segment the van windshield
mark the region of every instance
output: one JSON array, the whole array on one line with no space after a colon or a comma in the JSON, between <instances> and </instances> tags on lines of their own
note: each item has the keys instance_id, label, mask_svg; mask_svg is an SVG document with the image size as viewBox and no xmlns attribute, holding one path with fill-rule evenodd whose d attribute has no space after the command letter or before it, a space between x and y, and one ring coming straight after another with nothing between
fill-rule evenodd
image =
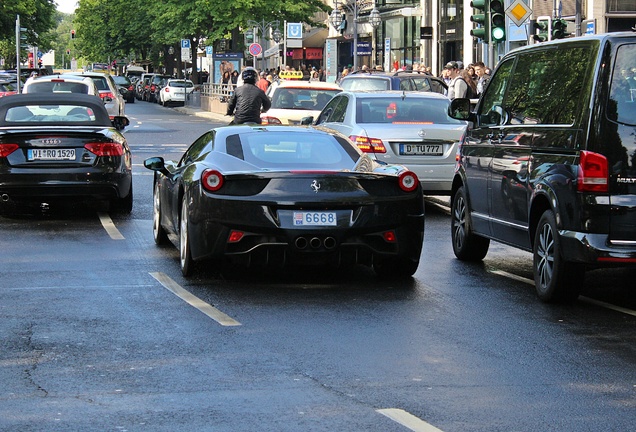
<instances>
[{"instance_id":1,"label":"van windshield","mask_svg":"<svg viewBox=\"0 0 636 432\"><path fill-rule=\"evenodd\" d=\"M615 64L613 70L607 110L607 116L611 120L628 125L636 125L636 44L627 44L619 47L617 51Z\"/></svg>"}]
</instances>

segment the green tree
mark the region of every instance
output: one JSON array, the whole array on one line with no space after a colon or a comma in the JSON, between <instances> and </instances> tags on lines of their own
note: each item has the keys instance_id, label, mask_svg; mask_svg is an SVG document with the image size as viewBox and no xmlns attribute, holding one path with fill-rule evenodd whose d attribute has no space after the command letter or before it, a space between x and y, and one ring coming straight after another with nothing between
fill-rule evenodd
<instances>
[{"instance_id":1,"label":"green tree","mask_svg":"<svg viewBox=\"0 0 636 432\"><path fill-rule=\"evenodd\" d=\"M17 14L20 16L21 27L26 28L27 44L38 47L40 51L47 51L51 48L54 37L53 31L56 25L56 6L54 0L2 0L0 7L0 55L4 58L7 63L7 67L15 67L15 27Z\"/></svg>"}]
</instances>

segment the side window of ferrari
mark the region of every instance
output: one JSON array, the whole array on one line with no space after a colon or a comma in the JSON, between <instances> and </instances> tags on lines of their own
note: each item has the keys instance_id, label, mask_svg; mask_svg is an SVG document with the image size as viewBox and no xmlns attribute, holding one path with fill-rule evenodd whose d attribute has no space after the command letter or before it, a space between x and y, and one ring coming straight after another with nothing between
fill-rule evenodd
<instances>
[{"instance_id":1,"label":"side window of ferrari","mask_svg":"<svg viewBox=\"0 0 636 432\"><path fill-rule=\"evenodd\" d=\"M208 131L197 139L188 149L184 154L179 163L179 166L187 165L198 158L208 145L210 145L209 152L212 148L212 146L214 139L214 131Z\"/></svg>"}]
</instances>

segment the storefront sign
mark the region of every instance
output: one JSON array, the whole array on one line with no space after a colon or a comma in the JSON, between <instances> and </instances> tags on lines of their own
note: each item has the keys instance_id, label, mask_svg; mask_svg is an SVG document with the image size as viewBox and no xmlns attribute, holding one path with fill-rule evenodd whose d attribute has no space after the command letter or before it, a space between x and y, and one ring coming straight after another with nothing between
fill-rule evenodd
<instances>
[{"instance_id":1,"label":"storefront sign","mask_svg":"<svg viewBox=\"0 0 636 432\"><path fill-rule=\"evenodd\" d=\"M323 57L323 49L321 48L306 48L305 51L305 59L308 60L321 60Z\"/></svg>"},{"instance_id":2,"label":"storefront sign","mask_svg":"<svg viewBox=\"0 0 636 432\"><path fill-rule=\"evenodd\" d=\"M357 44L357 55L362 56L370 56L372 53L371 44L370 42L358 41Z\"/></svg>"}]
</instances>

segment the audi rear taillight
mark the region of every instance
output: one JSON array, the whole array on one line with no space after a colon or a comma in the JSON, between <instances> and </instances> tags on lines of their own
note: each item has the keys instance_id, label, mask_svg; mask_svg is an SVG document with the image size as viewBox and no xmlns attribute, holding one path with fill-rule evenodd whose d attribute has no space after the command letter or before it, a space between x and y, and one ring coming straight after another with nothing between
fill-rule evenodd
<instances>
[{"instance_id":1,"label":"audi rear taillight","mask_svg":"<svg viewBox=\"0 0 636 432\"><path fill-rule=\"evenodd\" d=\"M274 124L281 125L282 123L279 118L274 117L264 116L265 117L261 117L261 124Z\"/></svg>"},{"instance_id":2,"label":"audi rear taillight","mask_svg":"<svg viewBox=\"0 0 636 432\"><path fill-rule=\"evenodd\" d=\"M203 172L201 179L201 182L204 189L212 192L216 192L222 187L224 183L224 179L222 174L216 170L208 169Z\"/></svg>"},{"instance_id":3,"label":"audi rear taillight","mask_svg":"<svg viewBox=\"0 0 636 432\"><path fill-rule=\"evenodd\" d=\"M608 192L609 188L609 183L608 176L609 170L607 158L600 154L587 151L580 151L580 158L578 174L577 190L581 192Z\"/></svg>"},{"instance_id":4,"label":"audi rear taillight","mask_svg":"<svg viewBox=\"0 0 636 432\"><path fill-rule=\"evenodd\" d=\"M92 143L87 143L83 146L92 153L98 156L121 156L125 153L122 144L115 142L90 142Z\"/></svg>"},{"instance_id":5,"label":"audi rear taillight","mask_svg":"<svg viewBox=\"0 0 636 432\"><path fill-rule=\"evenodd\" d=\"M6 157L10 155L12 153L19 148L18 144L10 143L0 143L0 157Z\"/></svg>"},{"instance_id":6,"label":"audi rear taillight","mask_svg":"<svg viewBox=\"0 0 636 432\"><path fill-rule=\"evenodd\" d=\"M419 183L419 179L413 172L409 171L405 171L400 174L398 178L399 186L402 190L406 192L410 192L414 191L417 187Z\"/></svg>"},{"instance_id":7,"label":"audi rear taillight","mask_svg":"<svg viewBox=\"0 0 636 432\"><path fill-rule=\"evenodd\" d=\"M357 136L353 135L349 137L363 152L368 153L386 153L386 149L384 145L382 140L377 138L371 138L363 136Z\"/></svg>"}]
</instances>

